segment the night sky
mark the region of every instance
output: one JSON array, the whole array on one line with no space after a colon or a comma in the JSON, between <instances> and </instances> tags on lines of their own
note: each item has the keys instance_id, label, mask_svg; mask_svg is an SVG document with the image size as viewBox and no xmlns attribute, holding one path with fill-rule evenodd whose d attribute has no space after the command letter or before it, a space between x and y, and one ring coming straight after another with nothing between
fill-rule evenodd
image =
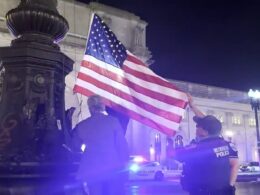
<instances>
[{"instance_id":1,"label":"night sky","mask_svg":"<svg viewBox=\"0 0 260 195\"><path fill-rule=\"evenodd\" d=\"M156 73L166 78L194 82L209 85L247 91L249 88L260 89L260 0L168 0L152 2L151 0L99 0L98 2L128 11L133 13L148 23L147 30L147 46L152 53L155 63L150 66Z\"/></svg>"}]
</instances>

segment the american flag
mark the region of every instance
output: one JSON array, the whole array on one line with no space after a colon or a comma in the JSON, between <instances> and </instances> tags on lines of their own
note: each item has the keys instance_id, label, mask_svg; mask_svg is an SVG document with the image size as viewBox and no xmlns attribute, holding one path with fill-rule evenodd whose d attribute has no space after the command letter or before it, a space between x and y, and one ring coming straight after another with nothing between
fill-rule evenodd
<instances>
[{"instance_id":1,"label":"american flag","mask_svg":"<svg viewBox=\"0 0 260 195\"><path fill-rule=\"evenodd\" d=\"M118 111L126 114L131 118L162 132L168 135L174 135L178 128L184 114L187 103L187 95L178 89L171 83L157 75L145 64L135 56L128 51L121 42L117 39L115 35L102 20L98 15L93 14L92 20L85 53L84 58L81 64L74 89L74 91L82 94L88 96L95 94L102 96L105 100L106 105Z\"/></svg>"}]
</instances>

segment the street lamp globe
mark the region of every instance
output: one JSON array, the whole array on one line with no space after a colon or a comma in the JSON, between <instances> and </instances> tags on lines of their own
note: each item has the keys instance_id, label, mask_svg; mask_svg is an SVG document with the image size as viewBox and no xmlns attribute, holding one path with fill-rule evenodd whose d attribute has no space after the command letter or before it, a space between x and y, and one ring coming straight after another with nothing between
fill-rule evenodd
<instances>
[{"instance_id":1,"label":"street lamp globe","mask_svg":"<svg viewBox=\"0 0 260 195\"><path fill-rule=\"evenodd\" d=\"M260 99L260 92L257 90L253 91L255 90L250 89L248 93L248 95L249 97L257 100L258 99Z\"/></svg>"},{"instance_id":2,"label":"street lamp globe","mask_svg":"<svg viewBox=\"0 0 260 195\"><path fill-rule=\"evenodd\" d=\"M250 102L252 109L253 111L254 109L255 116L256 126L257 142L258 156L259 161L260 159L260 140L259 127L258 116L258 112L260 103L259 99L260 101L260 92L258 90L254 90L250 89L248 93L248 95L250 98Z\"/></svg>"}]
</instances>

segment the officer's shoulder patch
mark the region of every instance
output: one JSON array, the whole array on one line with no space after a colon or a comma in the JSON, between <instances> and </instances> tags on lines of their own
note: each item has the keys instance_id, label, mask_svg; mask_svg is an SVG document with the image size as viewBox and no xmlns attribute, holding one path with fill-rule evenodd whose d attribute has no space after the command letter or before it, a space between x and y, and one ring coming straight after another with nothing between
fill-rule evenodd
<instances>
[{"instance_id":1,"label":"officer's shoulder patch","mask_svg":"<svg viewBox=\"0 0 260 195\"><path fill-rule=\"evenodd\" d=\"M230 148L234 151L237 151L237 147L236 146L233 142L229 142L229 144Z\"/></svg>"}]
</instances>

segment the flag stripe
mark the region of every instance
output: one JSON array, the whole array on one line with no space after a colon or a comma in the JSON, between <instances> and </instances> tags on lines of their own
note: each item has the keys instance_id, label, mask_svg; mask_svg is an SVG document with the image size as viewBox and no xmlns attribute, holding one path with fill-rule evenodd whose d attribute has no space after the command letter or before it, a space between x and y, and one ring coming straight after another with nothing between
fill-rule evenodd
<instances>
[{"instance_id":1,"label":"flag stripe","mask_svg":"<svg viewBox=\"0 0 260 195\"><path fill-rule=\"evenodd\" d=\"M173 113L167 111L163 109L160 109L152 105L142 101L133 96L130 95L122 91L117 88L113 87L113 83L109 84L111 82L104 82L107 80L101 77L98 78L98 75L92 74L86 75L82 73L78 73L78 78L86 82L92 83L93 84L101 89L105 90L112 94L115 94L121 98L126 100L132 103L137 105L142 108L157 115L169 120L171 120L178 123L180 122L181 118L180 116ZM88 75L92 75L95 77L90 76ZM130 92L130 94L134 94L132 93Z\"/></svg>"},{"instance_id":2,"label":"flag stripe","mask_svg":"<svg viewBox=\"0 0 260 195\"><path fill-rule=\"evenodd\" d=\"M111 105L111 107L115 108L118 111L124 113L128 113L129 116L134 119L144 124L149 126L154 129L160 129L161 131L162 132L170 136L174 136L176 132L178 129L168 128L163 125L160 123L156 123L153 121L147 118L141 117L140 114L128 110L121 106L110 101Z\"/></svg>"},{"instance_id":3,"label":"flag stripe","mask_svg":"<svg viewBox=\"0 0 260 195\"><path fill-rule=\"evenodd\" d=\"M141 115L135 112L117 104L110 100L105 97L102 97L107 101L105 101L107 106L113 107L116 110L120 112L128 114L130 117L138 121L155 129L160 129L161 132L166 134L170 136L174 136L176 132L177 129L169 128L166 127L160 123L156 123L153 121L151 119L142 117ZM80 85L75 85L75 86L74 90L86 96L90 96L96 94L98 94L97 93L87 89L84 85L84 87L78 86Z\"/></svg>"},{"instance_id":4,"label":"flag stripe","mask_svg":"<svg viewBox=\"0 0 260 195\"><path fill-rule=\"evenodd\" d=\"M124 72L120 69L107 64L99 60L94 58L91 56L85 55L84 57L84 61L90 62L101 67L102 68L112 72L115 73L116 77L121 76L121 78L117 80L123 80L123 78L127 78L126 79L141 86L146 86L144 87L159 93L157 92L163 91L163 94L165 94L174 98L175 98L174 103L174 104L178 103L182 104L179 106L182 107L186 104L185 97L187 100L185 93L175 90L177 89L173 89L170 87L165 87L153 82L148 82L144 80L141 78L135 77L137 76L132 74L134 73L129 74ZM86 65L88 66L88 64L83 63L83 66ZM176 99L180 101L176 103Z\"/></svg>"},{"instance_id":5,"label":"flag stripe","mask_svg":"<svg viewBox=\"0 0 260 195\"><path fill-rule=\"evenodd\" d=\"M174 113L178 113L179 115L184 113L184 110L174 105L172 105L167 102L160 101L153 98L149 96L151 94L139 93L133 89L128 86L124 85L125 84L120 82L122 82L121 78L115 77L109 77L111 76L111 72L109 72L105 69L103 68L97 69L98 65L91 64L89 63L90 68L85 68L85 67L81 69L81 73L83 73L86 75L92 75L92 77L98 78L103 82L108 84L114 86L124 92L136 97L137 98L146 100L144 101L146 102L156 106L161 109L168 110Z\"/></svg>"},{"instance_id":6,"label":"flag stripe","mask_svg":"<svg viewBox=\"0 0 260 195\"><path fill-rule=\"evenodd\" d=\"M147 65L137 58L130 54L132 53L128 52L126 53L128 54L126 60L134 63L142 66L146 68L147 70Z\"/></svg>"},{"instance_id":7,"label":"flag stripe","mask_svg":"<svg viewBox=\"0 0 260 195\"><path fill-rule=\"evenodd\" d=\"M145 68L142 66L138 66L138 64L134 64L134 63L129 61L125 61L124 63L123 70L130 74L134 74L136 77L145 79L150 82L152 82L157 84L160 86L166 87L172 89L172 90L176 90L182 95L182 99L186 97L183 92L182 92L176 87L172 85L172 84L158 76L153 73L152 70ZM126 65L127 69L125 67Z\"/></svg>"},{"instance_id":8,"label":"flag stripe","mask_svg":"<svg viewBox=\"0 0 260 195\"><path fill-rule=\"evenodd\" d=\"M82 80L78 79L78 81L77 85L82 87L83 86L87 89L94 92L99 95L103 94L102 95L111 101L112 101L117 104L122 105L128 109L130 110L138 113L142 116L150 119L158 123L164 124L167 128L178 129L179 124L173 121L170 121L157 115L147 111L142 108L139 107L139 106L127 101L126 100L119 97L104 90L99 88L93 84L91 83L86 82Z\"/></svg>"},{"instance_id":9,"label":"flag stripe","mask_svg":"<svg viewBox=\"0 0 260 195\"><path fill-rule=\"evenodd\" d=\"M179 107L178 111L175 112L181 112L183 107L186 103L185 101L175 98L167 94L159 93L158 90L156 92L156 86L151 88L143 87L139 83L133 82L129 80L126 78L122 77L115 73L111 71L106 69L107 67L108 66L97 65L87 61L83 61L82 64L82 71L80 72L84 72L84 67L94 71L95 72L106 77L123 84L123 85L127 86L137 92L148 96L159 101L164 102L168 104L167 106ZM86 70L85 74L88 74Z\"/></svg>"}]
</instances>

